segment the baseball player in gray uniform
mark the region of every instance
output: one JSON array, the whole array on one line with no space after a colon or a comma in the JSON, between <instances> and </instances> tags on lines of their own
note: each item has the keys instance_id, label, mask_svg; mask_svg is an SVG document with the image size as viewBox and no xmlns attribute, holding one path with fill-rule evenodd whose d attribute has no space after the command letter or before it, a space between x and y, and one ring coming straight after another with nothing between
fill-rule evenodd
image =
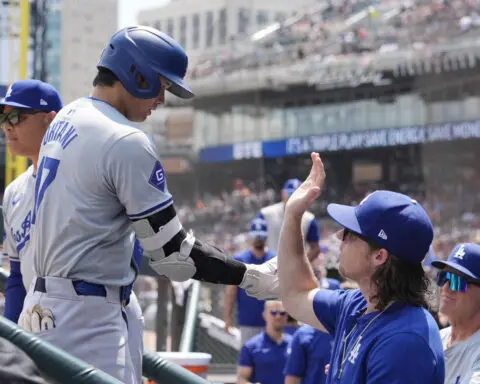
<instances>
[{"instance_id":1,"label":"baseball player in gray uniform","mask_svg":"<svg viewBox=\"0 0 480 384\"><path fill-rule=\"evenodd\" d=\"M263 300L277 296L278 281L274 264L246 265L227 256L219 249L197 239L183 228L176 214L172 196L168 191L165 173L156 150L146 134L136 127L135 122L143 122L154 109L163 103L165 90L183 98L190 98L194 95L184 81L188 60L184 51L175 40L154 28L135 26L122 29L115 34L102 52L91 95L77 100L62 109L48 128L41 146L35 186L35 198L32 215L32 240L35 280L28 291L19 323L40 322L38 335L127 384L137 382L128 343L127 322L121 318L128 298L128 288L139 272L131 258L136 236L150 256L149 265L157 272L175 281L184 281L191 278L209 282L241 286L249 294Z\"/></svg>"},{"instance_id":2,"label":"baseball player in gray uniform","mask_svg":"<svg viewBox=\"0 0 480 384\"><path fill-rule=\"evenodd\" d=\"M24 156L32 160L32 165L12 182L6 188L3 201L3 210L5 234L4 241L4 254L8 256L10 264L10 274L6 286L5 315L9 320L17 322L23 307L26 291L34 278L33 271L33 253L30 244L30 235L32 216L32 209L35 197L35 184L40 146L44 135L50 123L62 107L60 96L52 85L37 80L20 80L11 85L5 97L0 100L0 125L5 134L8 147L14 155ZM135 374L139 382L142 377L141 364L143 352L143 317L140 305L133 291L131 291L128 304L125 308L125 312L128 322L128 346L133 359L135 368L141 367ZM38 332L41 325L39 320L43 315L46 324L51 314L47 313L36 313L31 318L32 322L21 324L29 331ZM141 248L137 242L134 248L134 258L137 264L142 252Z\"/></svg>"}]
</instances>

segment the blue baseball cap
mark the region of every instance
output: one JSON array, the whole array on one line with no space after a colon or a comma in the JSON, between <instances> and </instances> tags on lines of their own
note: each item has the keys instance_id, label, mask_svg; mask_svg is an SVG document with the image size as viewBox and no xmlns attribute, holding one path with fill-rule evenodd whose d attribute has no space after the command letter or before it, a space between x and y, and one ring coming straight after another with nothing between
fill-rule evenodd
<instances>
[{"instance_id":1,"label":"blue baseball cap","mask_svg":"<svg viewBox=\"0 0 480 384\"><path fill-rule=\"evenodd\" d=\"M264 219L258 218L256 218L252 220L250 228L249 236L252 238L266 238L268 234L268 230L267 223Z\"/></svg>"},{"instance_id":2,"label":"blue baseball cap","mask_svg":"<svg viewBox=\"0 0 480 384\"><path fill-rule=\"evenodd\" d=\"M439 269L443 269L447 267L462 273L467 276L475 280L480 281L480 245L473 243L461 243L455 247L449 256L447 261L436 260L432 262L433 266Z\"/></svg>"},{"instance_id":3,"label":"blue baseball cap","mask_svg":"<svg viewBox=\"0 0 480 384\"><path fill-rule=\"evenodd\" d=\"M283 189L287 194L289 198L302 183L299 179L295 178L291 179L288 179L284 184Z\"/></svg>"},{"instance_id":4,"label":"blue baseball cap","mask_svg":"<svg viewBox=\"0 0 480 384\"><path fill-rule=\"evenodd\" d=\"M434 235L432 224L425 210L418 202L406 195L386 190L378 190L366 196L358 206L349 206L337 204L329 204L327 208L328 213L338 224L387 250L400 259L412 263L421 263L429 251Z\"/></svg>"},{"instance_id":5,"label":"blue baseball cap","mask_svg":"<svg viewBox=\"0 0 480 384\"><path fill-rule=\"evenodd\" d=\"M60 96L55 88L51 85L38 80L19 80L21 81L14 82L8 89L4 98L0 99L0 106L10 106L18 108L33 109L44 110L42 111L49 112L53 111L57 112L60 111L63 105Z\"/></svg>"}]
</instances>

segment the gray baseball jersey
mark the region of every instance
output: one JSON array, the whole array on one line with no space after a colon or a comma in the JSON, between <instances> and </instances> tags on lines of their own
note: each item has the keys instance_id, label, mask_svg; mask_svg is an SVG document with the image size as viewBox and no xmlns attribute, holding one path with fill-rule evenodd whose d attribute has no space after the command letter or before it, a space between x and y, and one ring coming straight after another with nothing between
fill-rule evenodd
<instances>
[{"instance_id":1,"label":"gray baseball jersey","mask_svg":"<svg viewBox=\"0 0 480 384\"><path fill-rule=\"evenodd\" d=\"M457 343L450 347L446 347L451 334L452 328L448 327L440 331L445 357L445 384L480 384L480 330L475 333L466 340Z\"/></svg>"},{"instance_id":2,"label":"gray baseball jersey","mask_svg":"<svg viewBox=\"0 0 480 384\"><path fill-rule=\"evenodd\" d=\"M280 202L269 206L262 208L260 212L263 216L267 223L268 235L267 240L267 244L268 248L275 252L278 252L278 246L280 235L281 228L283 223L284 215L284 202ZM304 238L306 237L309 227L312 221L315 217L312 212L306 211L302 217L301 223L301 227Z\"/></svg>"},{"instance_id":3,"label":"gray baseball jersey","mask_svg":"<svg viewBox=\"0 0 480 384\"><path fill-rule=\"evenodd\" d=\"M4 251L11 261L20 263L20 270L22 274L23 283L27 290L33 278L32 257L33 254L30 249L30 238L32 214L32 209L34 201L34 190L35 178L32 165L28 169L8 185L4 193L3 204L4 227L5 233L3 245Z\"/></svg>"},{"instance_id":4,"label":"gray baseball jersey","mask_svg":"<svg viewBox=\"0 0 480 384\"><path fill-rule=\"evenodd\" d=\"M164 171L154 147L148 137L108 103L87 97L75 101L62 109L48 128L41 146L35 189L35 199L33 217L34 272L39 276L50 276L81 280L115 286L129 285L134 279L136 272L131 266L134 237L131 219L144 217L161 210L174 203L167 189Z\"/></svg>"}]
</instances>

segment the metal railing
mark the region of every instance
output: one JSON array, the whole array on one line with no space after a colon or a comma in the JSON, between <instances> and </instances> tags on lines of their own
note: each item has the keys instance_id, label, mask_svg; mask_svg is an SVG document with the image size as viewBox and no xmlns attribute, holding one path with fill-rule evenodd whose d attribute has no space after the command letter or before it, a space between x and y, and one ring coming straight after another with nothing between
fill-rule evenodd
<instances>
[{"instance_id":1,"label":"metal railing","mask_svg":"<svg viewBox=\"0 0 480 384\"><path fill-rule=\"evenodd\" d=\"M53 379L62 383L82 384L86 383L101 384L116 384L121 382L49 343L23 330L14 323L0 315L0 336L8 340L29 355L41 371L48 375ZM184 368L168 361L152 351L145 351L143 358L142 370L144 377L159 384L207 384L207 381ZM9 274L5 269L0 268L0 291L5 293L5 287Z\"/></svg>"}]
</instances>

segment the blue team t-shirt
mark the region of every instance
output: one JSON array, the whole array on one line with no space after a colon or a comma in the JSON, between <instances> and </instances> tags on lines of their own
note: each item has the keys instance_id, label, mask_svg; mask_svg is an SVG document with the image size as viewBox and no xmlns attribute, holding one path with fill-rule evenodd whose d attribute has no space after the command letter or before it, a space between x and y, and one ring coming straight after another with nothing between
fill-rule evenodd
<instances>
[{"instance_id":1,"label":"blue team t-shirt","mask_svg":"<svg viewBox=\"0 0 480 384\"><path fill-rule=\"evenodd\" d=\"M249 380L253 383L270 384L276 384L283 383L285 379L284 377L283 368L285 366L287 354L287 349L292 339L292 335L284 334L284 339L278 344L268 336L266 332L262 331L245 343L240 352L238 363L239 366L252 367L252 375Z\"/></svg>"},{"instance_id":2,"label":"blue team t-shirt","mask_svg":"<svg viewBox=\"0 0 480 384\"><path fill-rule=\"evenodd\" d=\"M294 335L287 353L287 361L284 373L288 375L302 378L302 384L324 384L326 380L325 367L330 361L331 352L333 344L333 339L330 334L318 330L308 325L302 325Z\"/></svg>"},{"instance_id":3,"label":"blue team t-shirt","mask_svg":"<svg viewBox=\"0 0 480 384\"><path fill-rule=\"evenodd\" d=\"M259 300L246 294L245 290L241 288L238 288L237 299L237 322L239 326L263 327L265 324L262 314L264 310L264 305L265 301ZM276 256L272 251L268 250L262 258L255 257L251 250L246 250L234 256L233 258L246 264L262 264Z\"/></svg>"},{"instance_id":4,"label":"blue team t-shirt","mask_svg":"<svg viewBox=\"0 0 480 384\"><path fill-rule=\"evenodd\" d=\"M415 307L400 303L393 303L381 316L378 311L364 315L367 303L360 290L320 290L314 297L313 308L317 317L334 338L334 343L328 377L328 383L406 384L443 384L445 372L443 350L437 324L428 311L423 308ZM345 337L351 332L346 342L345 355L343 356Z\"/></svg>"}]
</instances>

